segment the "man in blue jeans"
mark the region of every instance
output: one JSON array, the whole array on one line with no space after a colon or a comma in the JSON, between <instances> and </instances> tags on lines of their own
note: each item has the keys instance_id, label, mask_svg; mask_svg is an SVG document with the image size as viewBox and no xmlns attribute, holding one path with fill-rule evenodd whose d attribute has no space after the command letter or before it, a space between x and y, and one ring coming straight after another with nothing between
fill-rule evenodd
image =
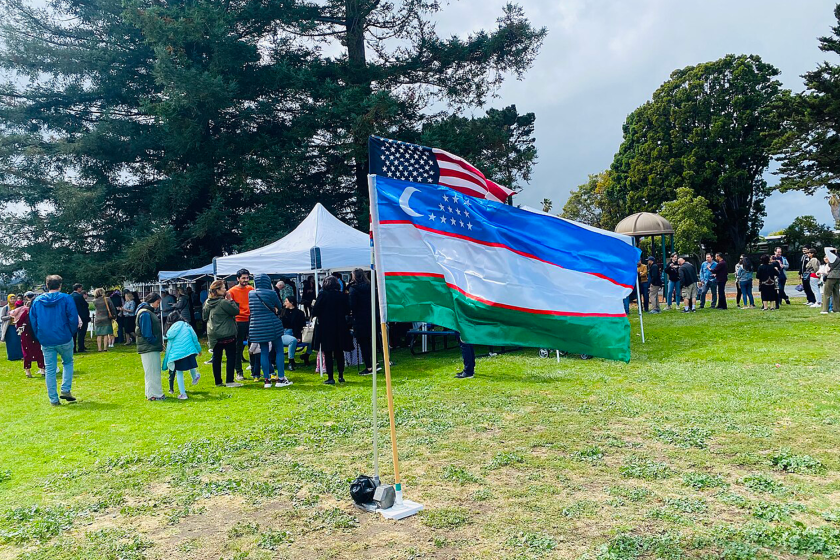
<instances>
[{"instance_id":1,"label":"man in blue jeans","mask_svg":"<svg viewBox=\"0 0 840 560\"><path fill-rule=\"evenodd\" d=\"M36 339L41 343L45 360L47 390L51 405L56 406L61 405L56 387L57 357L61 355L63 366L63 377L60 398L72 403L77 399L71 394L73 371L74 336L79 326L79 318L76 306L71 296L60 292L63 279L57 275L46 276L46 285L48 292L36 298L31 307L29 315L31 326Z\"/></svg>"},{"instance_id":2,"label":"man in blue jeans","mask_svg":"<svg viewBox=\"0 0 840 560\"><path fill-rule=\"evenodd\" d=\"M707 253L705 261L700 265L700 281L701 285L698 298L701 309L705 307L707 293L711 292L711 308L717 307L717 285L715 276L712 275L712 270L714 267L714 261L711 253Z\"/></svg>"},{"instance_id":3,"label":"man in blue jeans","mask_svg":"<svg viewBox=\"0 0 840 560\"><path fill-rule=\"evenodd\" d=\"M667 310L672 310L672 300L678 309L682 298L679 272L680 266L678 262L678 257L677 253L672 253L670 262L665 267L665 271L667 275L668 279L666 296Z\"/></svg>"}]
</instances>

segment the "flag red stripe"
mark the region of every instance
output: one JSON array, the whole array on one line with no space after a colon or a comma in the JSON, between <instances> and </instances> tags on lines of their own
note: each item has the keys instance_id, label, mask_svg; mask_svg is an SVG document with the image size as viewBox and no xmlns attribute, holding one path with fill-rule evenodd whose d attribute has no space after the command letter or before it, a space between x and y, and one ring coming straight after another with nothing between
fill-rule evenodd
<instances>
[{"instance_id":1,"label":"flag red stripe","mask_svg":"<svg viewBox=\"0 0 840 560\"><path fill-rule=\"evenodd\" d=\"M409 220L383 220L379 223L383 225L396 224L408 224L420 230L460 239L485 246L505 249L521 256L561 268L566 268L557 264L540 258L534 255L514 249L507 245L500 243L488 242L457 233L440 230L417 224ZM585 274L591 275L608 281L616 285L631 289L635 286L622 284L600 273L588 272L582 272Z\"/></svg>"},{"instance_id":2,"label":"flag red stripe","mask_svg":"<svg viewBox=\"0 0 840 560\"><path fill-rule=\"evenodd\" d=\"M492 301L487 299L467 292L457 285L445 281L446 286L460 293L466 297L492 307L496 307L523 312L542 315L563 316L592 317L625 317L623 313L618 314L596 313L569 312L549 310L534 309L510 305ZM385 272L385 276L402 277L428 277L441 279L445 279L443 274L428 273L402 272L392 271L394 272Z\"/></svg>"},{"instance_id":3,"label":"flag red stripe","mask_svg":"<svg viewBox=\"0 0 840 560\"><path fill-rule=\"evenodd\" d=\"M476 179L473 175L468 173L447 168L440 167L440 177L451 177L458 178L463 180L468 181L479 186L483 190L488 190L487 188L486 181L480 181Z\"/></svg>"},{"instance_id":4,"label":"flag red stripe","mask_svg":"<svg viewBox=\"0 0 840 560\"><path fill-rule=\"evenodd\" d=\"M474 173L485 180L486 178L483 173L464 160L445 151L435 149L434 151L435 157L439 160L441 160L458 165Z\"/></svg>"}]
</instances>

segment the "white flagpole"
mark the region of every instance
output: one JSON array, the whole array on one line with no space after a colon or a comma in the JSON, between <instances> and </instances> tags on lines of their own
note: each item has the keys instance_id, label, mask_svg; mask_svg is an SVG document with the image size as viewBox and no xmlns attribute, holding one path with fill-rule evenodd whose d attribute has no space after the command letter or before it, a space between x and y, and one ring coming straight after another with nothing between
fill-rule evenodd
<instances>
[{"instance_id":1,"label":"white flagpole","mask_svg":"<svg viewBox=\"0 0 840 560\"><path fill-rule=\"evenodd\" d=\"M643 320L643 305L640 292L640 287L639 278L637 274L636 286L637 296L637 303L639 314L640 323L642 340L643 344L645 343L645 338Z\"/></svg>"},{"instance_id":2,"label":"white flagpole","mask_svg":"<svg viewBox=\"0 0 840 560\"><path fill-rule=\"evenodd\" d=\"M376 323L376 273L374 249L373 228L371 223L370 230L370 242L371 254L370 275L371 297L371 316L372 372L372 424L373 446L374 480L378 485L380 481L379 472L378 447L378 412L377 408L378 404L377 377L377 347L376 340L377 336ZM369 189L372 190L372 176L368 176Z\"/></svg>"}]
</instances>

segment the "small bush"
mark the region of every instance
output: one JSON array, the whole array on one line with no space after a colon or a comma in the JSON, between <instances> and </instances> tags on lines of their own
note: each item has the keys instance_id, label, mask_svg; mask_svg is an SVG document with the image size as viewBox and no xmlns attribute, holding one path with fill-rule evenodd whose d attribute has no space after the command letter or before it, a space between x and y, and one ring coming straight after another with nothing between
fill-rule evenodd
<instances>
[{"instance_id":1,"label":"small bush","mask_svg":"<svg viewBox=\"0 0 840 560\"><path fill-rule=\"evenodd\" d=\"M705 501L701 498L694 498L684 497L682 498L666 498L665 501L666 506L682 513L703 513L707 511L708 507Z\"/></svg>"},{"instance_id":2,"label":"small bush","mask_svg":"<svg viewBox=\"0 0 840 560\"><path fill-rule=\"evenodd\" d=\"M32 541L39 542L44 542L72 527L75 520L80 514L76 509L63 506L47 507L34 506L30 507L21 507L6 512L0 522L0 544L10 543L21 544Z\"/></svg>"},{"instance_id":3,"label":"small bush","mask_svg":"<svg viewBox=\"0 0 840 560\"><path fill-rule=\"evenodd\" d=\"M640 487L624 488L626 487L611 487L607 489L607 493L612 496L624 498L632 502L641 502L646 500L652 496L652 492L646 488Z\"/></svg>"},{"instance_id":4,"label":"small bush","mask_svg":"<svg viewBox=\"0 0 840 560\"><path fill-rule=\"evenodd\" d=\"M257 543L257 547L267 550L275 550L281 546L281 545L293 542L293 539L290 533L286 531L272 530L268 530L261 535Z\"/></svg>"},{"instance_id":5,"label":"small bush","mask_svg":"<svg viewBox=\"0 0 840 560\"><path fill-rule=\"evenodd\" d=\"M228 538L236 538L248 535L256 535L259 531L259 525L254 522L239 521L227 532Z\"/></svg>"},{"instance_id":6,"label":"small bush","mask_svg":"<svg viewBox=\"0 0 840 560\"><path fill-rule=\"evenodd\" d=\"M760 501L753 504L750 510L753 517L766 521L781 521L788 520L793 512L797 511L799 508L785 504L775 503Z\"/></svg>"},{"instance_id":7,"label":"small bush","mask_svg":"<svg viewBox=\"0 0 840 560\"><path fill-rule=\"evenodd\" d=\"M478 501L485 501L492 498L492 493L489 489L485 488L480 489L475 491L472 495L473 500Z\"/></svg>"},{"instance_id":8,"label":"small bush","mask_svg":"<svg viewBox=\"0 0 840 560\"><path fill-rule=\"evenodd\" d=\"M556 548L556 541L550 536L543 533L538 533L524 532L508 539L506 545L512 548L519 548L542 554L550 552Z\"/></svg>"},{"instance_id":9,"label":"small bush","mask_svg":"<svg viewBox=\"0 0 840 560\"><path fill-rule=\"evenodd\" d=\"M597 446L590 446L573 453L572 457L577 460L589 462L597 462L603 460L604 456L604 452Z\"/></svg>"},{"instance_id":10,"label":"small bush","mask_svg":"<svg viewBox=\"0 0 840 560\"><path fill-rule=\"evenodd\" d=\"M819 460L808 455L800 455L792 453L789 448L784 448L772 456L770 460L773 467L782 471L792 473L817 474L824 472L825 468Z\"/></svg>"}]
</instances>

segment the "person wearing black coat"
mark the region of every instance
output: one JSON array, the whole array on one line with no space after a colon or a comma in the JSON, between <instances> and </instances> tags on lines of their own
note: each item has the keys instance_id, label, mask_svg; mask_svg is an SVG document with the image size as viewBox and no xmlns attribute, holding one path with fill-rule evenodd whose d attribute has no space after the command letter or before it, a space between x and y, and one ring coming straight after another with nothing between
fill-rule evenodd
<instances>
[{"instance_id":1,"label":"person wearing black coat","mask_svg":"<svg viewBox=\"0 0 840 560\"><path fill-rule=\"evenodd\" d=\"M352 349L352 340L347 322L347 317L350 312L348 298L340 289L340 284L334 276L328 276L324 281L322 289L317 298L312 310L313 316L317 319L313 338L313 348L319 349L324 353L328 378L324 384L334 385L334 366L338 371L338 379L339 383L344 383L344 351Z\"/></svg>"},{"instance_id":2,"label":"person wearing black coat","mask_svg":"<svg viewBox=\"0 0 840 560\"><path fill-rule=\"evenodd\" d=\"M372 355L371 306L371 285L367 280L363 269L358 268L353 271L352 282L349 289L349 304L352 318L353 334L360 347L366 369L359 374L363 375L369 375L373 373Z\"/></svg>"},{"instance_id":3,"label":"person wearing black coat","mask_svg":"<svg viewBox=\"0 0 840 560\"><path fill-rule=\"evenodd\" d=\"M77 283L73 287L72 297L78 314L81 321L81 326L76 332L74 336L75 342L75 347L74 351L77 353L86 352L85 343L85 339L90 321L90 313L87 301L83 292L82 285Z\"/></svg>"}]
</instances>

